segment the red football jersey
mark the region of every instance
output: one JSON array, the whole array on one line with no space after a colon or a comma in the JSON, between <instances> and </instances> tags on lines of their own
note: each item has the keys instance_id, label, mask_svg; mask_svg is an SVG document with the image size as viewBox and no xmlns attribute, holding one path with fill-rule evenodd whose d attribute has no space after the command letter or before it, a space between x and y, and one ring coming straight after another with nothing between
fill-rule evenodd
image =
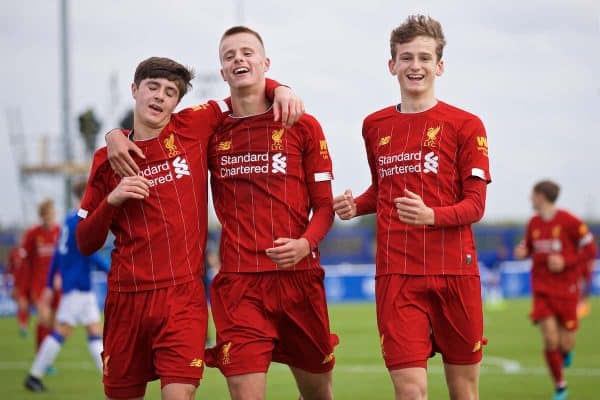
<instances>
[{"instance_id":1,"label":"red football jersey","mask_svg":"<svg viewBox=\"0 0 600 400\"><path fill-rule=\"evenodd\" d=\"M34 286L45 285L47 281L48 273L54 250L60 234L60 227L57 225L47 228L40 225L31 228L25 233L23 243L23 248L25 252L24 267L29 268L28 275L31 282L35 282Z\"/></svg>"},{"instance_id":2,"label":"red football jersey","mask_svg":"<svg viewBox=\"0 0 600 400\"><path fill-rule=\"evenodd\" d=\"M324 135L318 122L313 117L305 114L292 128L285 128L279 123L273 123L273 113L269 111L260 115L243 118L228 117L219 130L211 139L209 150L209 167L211 171L211 184L215 209L222 226L220 252L223 272L259 272L276 270L277 266L265 253L266 249L274 247L274 241L278 238L295 238L306 237L313 248L313 253L288 270L302 270L319 266L319 255L316 246L328 231L333 218L331 187L332 165ZM319 191L321 195L318 199L314 191ZM310 220L311 209L315 214Z\"/></svg>"},{"instance_id":3,"label":"red football jersey","mask_svg":"<svg viewBox=\"0 0 600 400\"><path fill-rule=\"evenodd\" d=\"M578 218L564 210L558 210L550 220L545 220L539 216L534 216L530 221L527 227L525 240L528 251L532 259L532 288L534 293L543 293L561 297L578 296L579 279L581 275L580 264L589 262L595 255L595 244L586 224ZM565 269L559 273L552 272L548 267L547 262L548 256L553 253L561 254L565 260Z\"/></svg>"},{"instance_id":4,"label":"red football jersey","mask_svg":"<svg viewBox=\"0 0 600 400\"><path fill-rule=\"evenodd\" d=\"M479 117L440 101L429 110L419 113L401 113L398 106L390 106L370 115L364 120L363 135L372 176L372 184L368 191L375 191L376 197L372 208L357 204L363 212L377 212L377 242L376 275L393 274L426 275L475 275L479 274L473 233L469 224L450 226L414 226L401 223L393 199L404 196L404 188L418 194L429 208L452 206L462 200L462 188L467 178L476 177L490 183L487 139L484 127Z\"/></svg>"},{"instance_id":5,"label":"red football jersey","mask_svg":"<svg viewBox=\"0 0 600 400\"><path fill-rule=\"evenodd\" d=\"M110 229L115 236L115 248L112 253L111 268L108 277L109 290L122 292L155 289L178 284L201 278L203 271L204 253L207 231L207 166L206 151L209 138L222 119L227 107L224 103L211 102L173 114L170 121L157 138L135 142L145 153L146 159L134 158L141 170L140 174L150 181L150 196L142 201L129 200L114 209ZM92 213L118 184L119 178L112 170L107 159L107 149L103 148L96 152L79 214L83 218Z\"/></svg>"}]
</instances>

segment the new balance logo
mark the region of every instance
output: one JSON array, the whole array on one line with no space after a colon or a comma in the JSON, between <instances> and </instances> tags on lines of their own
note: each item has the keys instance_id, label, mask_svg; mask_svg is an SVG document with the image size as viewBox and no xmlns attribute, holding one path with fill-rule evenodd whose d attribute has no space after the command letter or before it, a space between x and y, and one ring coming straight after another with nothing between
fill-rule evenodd
<instances>
[{"instance_id":1,"label":"new balance logo","mask_svg":"<svg viewBox=\"0 0 600 400\"><path fill-rule=\"evenodd\" d=\"M283 153L277 153L273 155L272 160L272 173L277 174L275 173L279 173L286 174L287 162L287 157L283 155L281 154Z\"/></svg>"},{"instance_id":2,"label":"new balance logo","mask_svg":"<svg viewBox=\"0 0 600 400\"><path fill-rule=\"evenodd\" d=\"M322 364L326 364L334 360L335 356L334 357L334 353L331 353L325 356L323 362L322 360Z\"/></svg>"},{"instance_id":3,"label":"new balance logo","mask_svg":"<svg viewBox=\"0 0 600 400\"><path fill-rule=\"evenodd\" d=\"M424 172L427 173L433 173L437 174L438 170L439 162L438 163L439 157L434 152L430 152L425 155L424 160Z\"/></svg>"},{"instance_id":4,"label":"new balance logo","mask_svg":"<svg viewBox=\"0 0 600 400\"><path fill-rule=\"evenodd\" d=\"M189 366L192 367L201 368L203 364L203 360L201 359L195 358L190 362Z\"/></svg>"},{"instance_id":5,"label":"new balance logo","mask_svg":"<svg viewBox=\"0 0 600 400\"><path fill-rule=\"evenodd\" d=\"M173 166L175 170L177 180L181 178L185 175L190 177L189 165L188 167L187 160L179 156L173 160Z\"/></svg>"}]
</instances>

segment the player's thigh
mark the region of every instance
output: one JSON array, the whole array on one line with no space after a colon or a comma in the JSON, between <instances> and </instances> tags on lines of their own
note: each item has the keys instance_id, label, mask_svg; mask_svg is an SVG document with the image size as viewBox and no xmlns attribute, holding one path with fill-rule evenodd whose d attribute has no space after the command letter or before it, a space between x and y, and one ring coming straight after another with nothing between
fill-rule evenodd
<instances>
[{"instance_id":1,"label":"player's thigh","mask_svg":"<svg viewBox=\"0 0 600 400\"><path fill-rule=\"evenodd\" d=\"M478 276L442 276L438 277L430 277L430 283L433 288L429 311L432 328L433 340L438 351L442 354L444 362L449 364L464 365L475 364L481 361L483 342L483 313L480 280Z\"/></svg>"},{"instance_id":2,"label":"player's thigh","mask_svg":"<svg viewBox=\"0 0 600 400\"><path fill-rule=\"evenodd\" d=\"M277 331L278 339L273 352L273 360L311 373L318 374L330 371L334 366L334 347L336 336L331 334L324 285L324 270L315 268L310 270L287 272L280 272L276 278L280 287L281 316L277 324Z\"/></svg>"},{"instance_id":3,"label":"player's thigh","mask_svg":"<svg viewBox=\"0 0 600 400\"><path fill-rule=\"evenodd\" d=\"M226 378L229 391L232 400L263 400L266 396L266 373L262 372L252 373L228 376Z\"/></svg>"},{"instance_id":4,"label":"player's thigh","mask_svg":"<svg viewBox=\"0 0 600 400\"><path fill-rule=\"evenodd\" d=\"M545 318L538 321L538 324L541 332L545 347L548 349L554 349L558 347L560 342L560 325L558 319L554 316L550 316Z\"/></svg>"},{"instance_id":5,"label":"player's thigh","mask_svg":"<svg viewBox=\"0 0 600 400\"><path fill-rule=\"evenodd\" d=\"M560 347L563 352L568 352L572 350L575 346L576 338L576 331L572 330L566 328L561 326L559 329L560 343Z\"/></svg>"},{"instance_id":6,"label":"player's thigh","mask_svg":"<svg viewBox=\"0 0 600 400\"><path fill-rule=\"evenodd\" d=\"M218 273L211 285L211 310L217 333L217 345L208 352L207 359L208 365L218 367L225 376L241 375L266 372L271 362L274 343L277 338L275 323L268 315L274 301L272 297L276 290L276 281L273 277L273 273L242 274L232 273Z\"/></svg>"},{"instance_id":7,"label":"player's thigh","mask_svg":"<svg viewBox=\"0 0 600 400\"><path fill-rule=\"evenodd\" d=\"M194 399L197 387L192 384L170 383L161 388L161 400L192 400Z\"/></svg>"},{"instance_id":8,"label":"player's thigh","mask_svg":"<svg viewBox=\"0 0 600 400\"><path fill-rule=\"evenodd\" d=\"M303 400L329 400L333 398L332 370L322 373L313 373L300 369L301 368L290 367L296 381L299 390Z\"/></svg>"},{"instance_id":9,"label":"player's thigh","mask_svg":"<svg viewBox=\"0 0 600 400\"><path fill-rule=\"evenodd\" d=\"M424 277L420 277L401 275L386 275L376 278L376 297L377 319L382 354L388 371L407 368L426 368L428 359L432 352L431 328L426 308L426 289Z\"/></svg>"},{"instance_id":10,"label":"player's thigh","mask_svg":"<svg viewBox=\"0 0 600 400\"><path fill-rule=\"evenodd\" d=\"M159 330L152 338L153 361L155 366L155 371L161 379L161 385L176 383L183 384L198 384L203 375L205 342L208 318L203 286L199 280L190 282L167 288L156 300L161 302L161 315L165 316Z\"/></svg>"},{"instance_id":11,"label":"player's thigh","mask_svg":"<svg viewBox=\"0 0 600 400\"><path fill-rule=\"evenodd\" d=\"M444 366L446 380L450 397L453 400L477 400L479 389L480 363L468 365L455 365L445 363Z\"/></svg>"},{"instance_id":12,"label":"player's thigh","mask_svg":"<svg viewBox=\"0 0 600 400\"><path fill-rule=\"evenodd\" d=\"M427 372L425 368L417 367L411 367L409 368L404 368L389 371L392 382L394 387L395 397L396 400L402 400L406 399L415 400L423 400L427 399Z\"/></svg>"},{"instance_id":13,"label":"player's thigh","mask_svg":"<svg viewBox=\"0 0 600 400\"><path fill-rule=\"evenodd\" d=\"M51 326L53 317L52 309L51 308L51 304L45 301L39 299L36 303L36 309L38 313L39 323L46 325Z\"/></svg>"}]
</instances>

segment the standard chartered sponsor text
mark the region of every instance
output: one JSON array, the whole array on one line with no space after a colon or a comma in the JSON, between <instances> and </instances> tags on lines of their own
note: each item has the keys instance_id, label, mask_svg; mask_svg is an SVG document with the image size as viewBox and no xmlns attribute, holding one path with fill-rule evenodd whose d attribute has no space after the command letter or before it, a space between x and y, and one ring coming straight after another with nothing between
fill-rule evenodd
<instances>
[{"instance_id":1,"label":"standard chartered sponsor text","mask_svg":"<svg viewBox=\"0 0 600 400\"><path fill-rule=\"evenodd\" d=\"M422 164L421 162L422 156L421 152L411 152L407 153L402 153L391 155L378 156L379 169L378 170L381 178L396 175L410 173L420 173L422 168ZM388 165L396 163L405 163L401 165L395 165L388 167L384 167Z\"/></svg>"},{"instance_id":2,"label":"standard chartered sponsor text","mask_svg":"<svg viewBox=\"0 0 600 400\"><path fill-rule=\"evenodd\" d=\"M154 165L150 165L140 171L139 175L144 177L148 179L150 187L153 187L160 184L173 181L174 177L168 160L167 160L162 163Z\"/></svg>"},{"instance_id":3,"label":"standard chartered sponsor text","mask_svg":"<svg viewBox=\"0 0 600 400\"><path fill-rule=\"evenodd\" d=\"M268 174L271 172L275 173L280 172L285 174L285 169L287 165L285 163L286 158L280 153L273 154L273 160L272 161L269 152L263 153L248 153L236 155L224 155L220 156L220 177L231 177L239 175L258 174ZM277 166L277 171L270 171L271 167L276 168Z\"/></svg>"}]
</instances>

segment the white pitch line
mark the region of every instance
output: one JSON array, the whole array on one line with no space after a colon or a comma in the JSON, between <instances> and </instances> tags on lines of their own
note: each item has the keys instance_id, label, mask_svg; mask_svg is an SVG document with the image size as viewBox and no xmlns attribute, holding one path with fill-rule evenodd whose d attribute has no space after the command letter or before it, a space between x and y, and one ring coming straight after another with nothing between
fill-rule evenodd
<instances>
[{"instance_id":1,"label":"white pitch line","mask_svg":"<svg viewBox=\"0 0 600 400\"><path fill-rule=\"evenodd\" d=\"M487 364L501 367L506 374L517 374L522 368L521 364L518 361L510 359L499 357L489 356L485 356L482 361L482 367L489 365Z\"/></svg>"}]
</instances>

